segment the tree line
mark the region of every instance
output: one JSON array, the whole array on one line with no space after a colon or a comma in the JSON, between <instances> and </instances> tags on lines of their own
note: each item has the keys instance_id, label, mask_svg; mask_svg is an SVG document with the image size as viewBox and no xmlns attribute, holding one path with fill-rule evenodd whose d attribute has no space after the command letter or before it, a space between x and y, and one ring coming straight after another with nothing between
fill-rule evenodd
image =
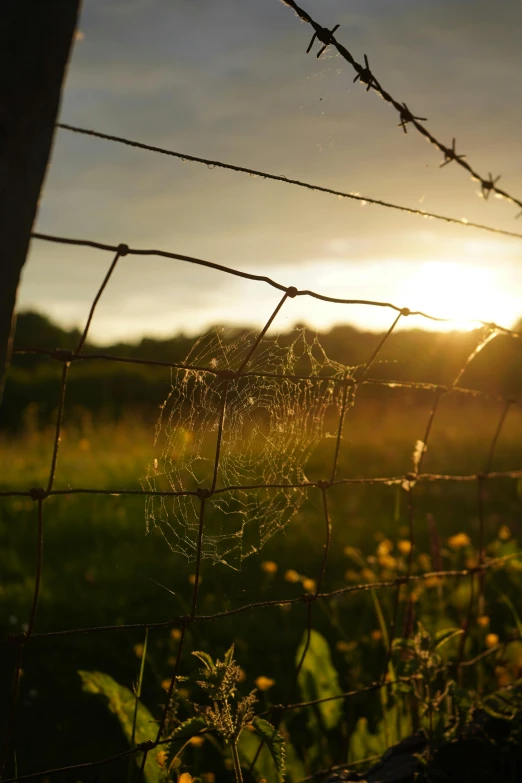
<instances>
[{"instance_id":1,"label":"tree line","mask_svg":"<svg viewBox=\"0 0 522 783\"><path fill-rule=\"evenodd\" d=\"M159 404L165 399L171 384L171 372L166 368L94 360L76 363L69 374L67 400L68 414L85 410L117 419L133 410L155 419ZM480 329L464 332L436 332L419 329L402 329L391 334L371 369L370 377L391 380L451 384L484 334ZM28 408L37 412L37 421L44 426L56 408L62 363L38 354L15 354L8 376L3 403L0 409L0 429L15 429L21 426ZM509 397L522 397L522 340L501 333L477 355L464 372L459 385ZM328 358L349 366L364 364L380 342L382 334L360 330L350 324L340 324L320 333L300 325L311 343L315 336ZM166 339L145 337L137 342L120 342L103 346L86 343L84 353L103 353L118 357L183 363L197 338L180 333ZM81 333L76 329L66 330L45 315L30 311L19 313L14 343L15 349L32 348L51 350L58 348L74 350ZM223 331L223 340L236 340L251 329L231 328ZM281 346L295 338L295 331L277 336ZM377 399L386 393L381 387L373 387L370 394ZM522 332L522 319L517 328Z\"/></svg>"}]
</instances>

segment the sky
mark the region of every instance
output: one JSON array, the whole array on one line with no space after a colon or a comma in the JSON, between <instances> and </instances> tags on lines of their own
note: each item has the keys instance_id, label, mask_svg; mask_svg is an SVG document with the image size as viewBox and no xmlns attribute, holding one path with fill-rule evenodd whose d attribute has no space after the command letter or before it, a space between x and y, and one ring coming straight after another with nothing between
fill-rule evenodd
<instances>
[{"instance_id":1,"label":"sky","mask_svg":"<svg viewBox=\"0 0 522 783\"><path fill-rule=\"evenodd\" d=\"M455 162L440 169L442 155L413 130L404 135L394 109L353 80L354 70L331 48L320 59L306 52L312 32L279 0L85 0L64 89L59 120L190 154L216 159L522 233L517 208L503 200L479 198L479 186ZM381 300L451 318L488 320L510 327L522 316L522 241L397 212L158 155L58 129L35 228L44 233L167 250L270 276L281 283L340 297ZM483 174L503 175L499 185L522 198L522 48L520 44L522 2L511 0L302 0L302 6L325 27L341 24L336 36L361 63L365 54L384 88L427 120L427 128L448 147L456 136L458 150ZM195 334L215 324L259 325L265 322L281 295L270 287L168 259L129 256L122 258L100 302L90 332L98 343L177 333ZM54 245L34 240L23 274L18 307L37 309L67 327L82 325L112 257L103 251ZM320 329L347 322L372 331L388 328L395 314L382 308L328 304L300 297L286 302L273 327L283 331L298 322ZM431 325L413 316L403 322L411 328Z\"/></svg>"}]
</instances>

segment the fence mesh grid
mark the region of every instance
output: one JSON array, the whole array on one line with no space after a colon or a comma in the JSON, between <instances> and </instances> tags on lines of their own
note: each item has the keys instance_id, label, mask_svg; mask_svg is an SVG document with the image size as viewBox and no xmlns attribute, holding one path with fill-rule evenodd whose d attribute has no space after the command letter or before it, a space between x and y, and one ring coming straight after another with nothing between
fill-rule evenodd
<instances>
[{"instance_id":1,"label":"fence mesh grid","mask_svg":"<svg viewBox=\"0 0 522 783\"><path fill-rule=\"evenodd\" d=\"M295 484L266 484L242 486L218 486L222 439L230 383L237 378L250 375L249 364L265 335L288 298L307 296L351 304L362 302L325 297L313 291L301 291L294 287L285 287L266 277L249 274L208 262L159 251L134 250L126 245L113 246L36 234L34 238L96 247L114 253L114 257L94 299L81 337L75 350L44 351L28 348L17 349L17 353L42 353L62 364L62 370L52 453L47 485L23 491L1 490L0 496L25 496L35 501L37 524L37 563L32 604L26 632L8 637L10 643L16 645L17 652L8 720L8 734L4 747L4 764L8 754L15 720L16 706L24 648L28 643L56 636L105 632L141 628L180 628L181 636L170 685L155 738L109 758L71 767L55 769L6 779L6 783L74 769L83 769L113 762L139 752L143 753L142 771L148 752L170 740L163 738L164 726L180 667L186 632L192 624L270 607L300 603L306 604L306 643L295 670L285 703L271 708L272 718L279 722L287 711L315 706L323 700L293 702L296 685L310 642L313 623L313 608L316 602L343 594L380 588L395 589L393 612L389 630L389 657L395 636L401 586L428 579L466 578L476 585L470 594L468 625L479 602L487 570L500 565L510 557L485 559L485 526L484 489L486 482L499 478L522 478L522 470L492 471L495 448L510 408L519 404L517 400L489 395L479 390L462 388L458 385L464 371L487 343L501 331L519 340L519 333L487 323L479 331L479 341L450 385L387 381L368 378L369 371L400 320L414 312L388 303L366 301L365 306L386 307L398 312L390 327L366 362L350 375L347 370L342 378L330 379L318 376L292 376L296 382L333 383L342 389L341 400L332 464L320 481ZM38 633L34 631L40 590L43 555L45 502L51 495L88 494L196 497L199 505L195 574L190 615L175 617L166 622L125 624L60 630ZM212 483L193 491L78 488L54 489L63 421L68 375L74 362L96 361L135 362L146 365L172 367L190 374L207 373L212 376L221 400L216 440ZM283 295L264 327L253 341L237 372L210 367L168 363L83 352L96 306L120 258L133 253L144 255L163 255L214 268L226 273L245 276L284 291ZM306 489L319 494L324 518L324 549L315 580L315 591L298 597L255 602L210 615L198 615L197 611L206 505L213 496L239 489L246 492L262 489L278 492L292 488ZM392 580L351 585L324 593L322 587L331 541L331 520L327 495L332 487L355 484L401 485L407 494L410 550L407 573ZM397 385L407 388L430 390L433 394L433 403L422 438L423 448L413 472L403 475L378 478L337 478L338 460L348 406L348 394L362 384ZM476 544L479 557L476 567L459 570L440 570L417 574L412 573L415 527L414 495L416 482L476 482L479 535ZM496 428L481 473L462 475L422 473L422 463L440 401L450 393L497 400L500 411ZM335 698L346 699L397 683L386 678L387 665L380 680L369 686L342 694ZM460 667L474 662L462 660L466 625L460 646ZM433 318L429 314L417 313L426 318Z\"/></svg>"},{"instance_id":2,"label":"fence mesh grid","mask_svg":"<svg viewBox=\"0 0 522 783\"><path fill-rule=\"evenodd\" d=\"M308 708L333 699L345 700L383 688L390 688L405 678L393 681L386 674L396 633L401 590L423 580L456 578L469 580L471 585L467 616L459 648L458 668L474 665L482 656L465 661L464 644L473 615L480 611L486 573L514 556L487 559L485 548L485 484L500 478L522 479L522 470L492 471L496 446L510 409L519 405L519 401L459 386L463 373L485 345L499 333L520 339L520 333L482 321L477 344L450 385L369 378L370 370L399 322L412 315L436 321L450 320L384 302L327 297L316 291L287 287L266 276L244 272L204 260L160 250L145 250L119 245L34 233L33 240L88 247L113 254L113 259L95 297L76 349L48 351L29 347L17 349L15 353L42 354L63 365L47 485L26 490L0 490L0 497L24 496L35 501L37 558L32 602L26 632L10 635L7 640L16 650L12 689L7 706L7 733L1 750L0 777L5 769L12 744L24 650L27 644L54 637L116 632L130 629L179 628L180 638L169 687L155 736L108 758L4 779L5 783L102 766L142 753L141 780L149 752L171 740L164 736L168 711L180 671L187 630L194 624L248 612L301 603L306 606L305 641L284 702L266 711L276 727L288 711ZM45 502L52 496L75 494L190 498L199 505L194 577L189 614L163 622L121 624L35 632L43 563ZM220 399L212 480L208 486L189 491L79 487L55 489L68 377L73 364L97 361L167 367L190 374L205 373L211 380ZM97 352L83 353L96 307L120 258L128 255L166 257L255 281L279 290L283 295L261 331L254 337L238 370L223 370L207 365L191 365L125 357ZM296 489L318 493L324 523L324 549L318 565L314 590L298 597L258 601L212 614L197 614L203 550L202 545L209 501L215 496L239 490L247 493L262 489L274 493ZM236 486L219 486L222 439L230 385L239 378L257 375L308 383L335 384L340 401L332 461L323 478L315 482L256 484ZM366 363L335 378L262 373L248 368L270 326L288 299L299 296L310 297L327 302L391 309L395 318ZM394 590L386 662L379 680L370 685L332 697L300 702L294 700L298 679L310 645L315 604L335 596L380 588ZM328 593L322 589L331 543L332 522L329 507L330 488L364 484L401 486L406 493L409 534L407 573L394 579L348 585ZM396 476L338 478L340 447L351 394L364 384L427 390L433 394L433 402L422 438L422 449L411 473ZM415 542L415 486L423 482L470 482L476 484L479 527L476 548L479 556L475 566L459 570L433 570L419 574L412 571ZM499 411L497 424L480 473L456 475L421 472L423 460L440 402L447 395L461 395L498 402ZM363 86L375 90L398 110L404 132L410 123L444 153L444 164L453 161L476 174L453 147L447 148L432 137L406 107L386 93L368 67L355 62L348 51L334 39L333 32L321 27L292 0L284 0L302 19L312 25L315 37L324 45L318 56L331 44L354 67ZM222 167L344 197L365 200L361 197L228 164L175 153L118 137L62 124L57 127L210 165ZM373 200L375 204L518 237L522 235ZM493 191L519 206L521 202L499 189L490 174L488 181L478 176L485 198ZM262 748L260 743L253 767Z\"/></svg>"}]
</instances>

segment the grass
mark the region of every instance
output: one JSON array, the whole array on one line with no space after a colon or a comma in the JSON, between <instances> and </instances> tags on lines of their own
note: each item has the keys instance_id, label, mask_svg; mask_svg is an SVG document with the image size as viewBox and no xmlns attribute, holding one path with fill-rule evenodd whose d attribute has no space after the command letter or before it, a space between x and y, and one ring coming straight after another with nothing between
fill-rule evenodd
<instances>
[{"instance_id":1,"label":"grass","mask_svg":"<svg viewBox=\"0 0 522 783\"><path fill-rule=\"evenodd\" d=\"M157 529L146 535L143 497L65 495L44 501L44 560L36 632L109 624L164 621L189 611L195 565L169 550ZM126 631L37 640L26 646L15 740L19 774L93 760L128 747L116 719L92 696L82 693L78 670L100 670L129 688L138 678L143 631ZM407 571L408 510L406 493L398 486L340 486L328 490L333 535L323 588L332 591L348 584L394 578ZM203 561L198 613L209 614L261 600L294 598L313 588L324 549L325 530L320 493L309 489L305 502L288 526L237 571ZM306 606L299 604L290 607L276 606L192 626L182 664L188 670L191 649L203 649L218 657L234 642L236 660L245 672L245 694L261 675L276 683L260 693L261 709L286 700L306 621ZM138 488L147 464L154 458L153 429L134 416L116 423L83 417L63 432L55 487ZM340 456L338 477L402 475L410 470L414 442L423 436L432 399L427 393L425 405L391 394L379 407L365 398L348 414ZM392 590L351 593L313 606L313 627L327 640L342 691L361 688L379 678L388 659L383 641L393 610ZM415 541L414 573L434 567L427 518L434 520L441 539L444 568L463 568L477 562L478 514L476 482L458 483L419 483L414 490ZM0 624L2 633L20 632L27 621L31 605L36 559L36 503L24 498L0 498ZM444 401L436 418L422 470L437 473L475 473L483 470L502 407L468 400L459 405ZM304 710L294 715L287 726L306 773L354 757L349 738L361 716L375 733L386 710L378 694L347 700L341 721L316 748L309 735L314 728ZM497 634L501 643L515 636L522 612L522 576L517 561L487 577L483 626L473 623L466 641L466 659L487 651L487 634ZM28 425L23 433L0 439L0 472L2 488L45 487L53 434ZM521 481L506 479L487 481L485 499L486 540L490 556L516 552L521 537ZM464 623L469 602L469 580L452 580L442 585L415 583L415 614L433 630ZM177 632L150 630L142 685L144 702L157 719L178 644ZM513 643L465 671L466 685L483 691L517 678L522 670L521 650ZM522 463L522 416L513 410L498 441L493 470L517 469ZM219 781L231 773L208 740L201 746L188 746L182 762L194 774L215 773ZM306 472L311 482L329 475L335 440L327 437L314 454ZM127 765L62 775L64 781L126 780ZM3 645L0 672L2 689L9 689L14 650ZM398 627L401 632L407 605L402 601ZM459 546L450 544L455 533L465 534ZM326 429L335 432L334 420Z\"/></svg>"}]
</instances>

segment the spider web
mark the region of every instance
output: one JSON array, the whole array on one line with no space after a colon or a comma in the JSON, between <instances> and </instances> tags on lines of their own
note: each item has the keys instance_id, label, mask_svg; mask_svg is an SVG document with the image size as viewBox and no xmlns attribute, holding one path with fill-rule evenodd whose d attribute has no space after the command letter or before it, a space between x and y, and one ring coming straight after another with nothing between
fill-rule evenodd
<instances>
[{"instance_id":1,"label":"spider web","mask_svg":"<svg viewBox=\"0 0 522 783\"><path fill-rule=\"evenodd\" d=\"M186 365L207 367L214 372L185 369L172 371L170 392L162 406L155 437L156 457L149 463L143 487L153 491L194 491L200 488L211 489L214 477L219 424L224 401L224 415L215 490L206 502L202 542L202 557L238 568L245 557L257 551L277 532L283 529L298 511L305 497L305 488L283 486L307 482L305 467L312 452L324 436L324 424L327 411L340 406L342 386L333 379L341 380L349 368L328 358L315 337L310 338L303 328L281 337L262 340L240 377L226 379L215 372L239 371L255 339L253 334L231 334L220 328L197 340L185 361ZM195 561L199 527L200 499L194 496L155 496L147 496L146 509L147 531L158 528L172 551ZM283 485L276 488L265 488L258 485ZM220 493L225 486L234 489Z\"/></svg>"}]
</instances>

